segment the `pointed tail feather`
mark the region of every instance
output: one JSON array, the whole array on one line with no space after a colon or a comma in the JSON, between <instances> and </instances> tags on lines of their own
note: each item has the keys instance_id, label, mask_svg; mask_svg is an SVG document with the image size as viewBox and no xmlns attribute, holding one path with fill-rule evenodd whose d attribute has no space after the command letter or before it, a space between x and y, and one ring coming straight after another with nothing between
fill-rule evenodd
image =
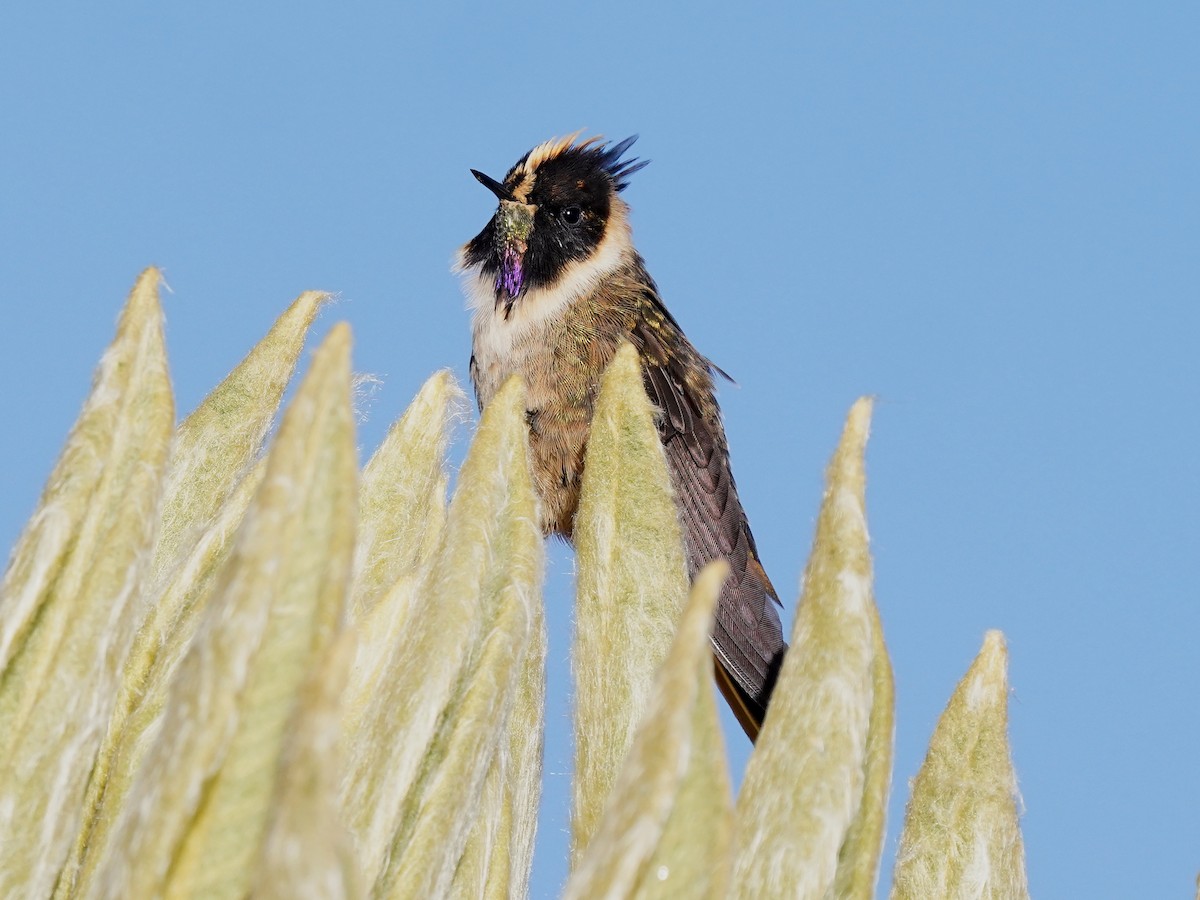
<instances>
[{"instance_id":1,"label":"pointed tail feather","mask_svg":"<svg viewBox=\"0 0 1200 900\"><path fill-rule=\"evenodd\" d=\"M688 433L675 432L663 443L676 494L690 577L694 577L705 564L720 557L728 561L731 571L718 601L712 641L719 670L718 683L748 736L754 739L763 720L787 645L783 638L780 601L758 557L754 539L736 491L719 423L698 422Z\"/></svg>"}]
</instances>

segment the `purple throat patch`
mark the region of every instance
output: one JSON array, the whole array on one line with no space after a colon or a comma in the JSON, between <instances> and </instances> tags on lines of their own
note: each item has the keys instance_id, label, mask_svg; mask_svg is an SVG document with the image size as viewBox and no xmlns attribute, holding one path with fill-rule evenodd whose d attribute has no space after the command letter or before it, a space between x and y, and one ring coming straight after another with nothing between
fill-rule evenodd
<instances>
[{"instance_id":1,"label":"purple throat patch","mask_svg":"<svg viewBox=\"0 0 1200 900\"><path fill-rule=\"evenodd\" d=\"M522 258L516 248L509 247L504 250L500 269L496 276L495 287L496 291L504 291L510 300L515 299L520 292L523 282Z\"/></svg>"}]
</instances>

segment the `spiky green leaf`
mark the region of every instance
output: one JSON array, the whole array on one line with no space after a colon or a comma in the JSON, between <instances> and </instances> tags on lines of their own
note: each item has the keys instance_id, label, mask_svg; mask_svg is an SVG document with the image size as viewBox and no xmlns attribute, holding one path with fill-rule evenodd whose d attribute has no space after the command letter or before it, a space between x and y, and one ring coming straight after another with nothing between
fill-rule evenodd
<instances>
[{"instance_id":1,"label":"spiky green leaf","mask_svg":"<svg viewBox=\"0 0 1200 900\"><path fill-rule=\"evenodd\" d=\"M309 291L296 300L239 365L177 429L168 470L166 493L162 506L164 528L158 539L153 563L141 590L148 606L122 670L116 701L87 790L83 821L56 891L56 897L69 897L90 849L108 841L103 831L115 820L112 813L122 802L145 747L145 731L160 717L170 678L195 634L200 611L197 601L211 595L212 580L228 552L233 537L266 469L263 459L255 459L301 352L308 329L325 295Z\"/></svg>"},{"instance_id":2,"label":"spiky green leaf","mask_svg":"<svg viewBox=\"0 0 1200 900\"><path fill-rule=\"evenodd\" d=\"M444 462L452 417L463 407L464 396L447 369L430 376L401 418L390 428L384 440L364 468L360 496L360 521L351 609L359 621L374 605L379 596L402 577L412 576L437 548L445 515L447 476Z\"/></svg>"},{"instance_id":3,"label":"spiky green leaf","mask_svg":"<svg viewBox=\"0 0 1200 900\"><path fill-rule=\"evenodd\" d=\"M564 896L570 900L589 898L725 897L732 823L732 801L718 729L713 691L710 637L715 606L729 569L724 561L710 564L700 573L690 595L671 648L657 676L633 742L592 839L568 882Z\"/></svg>"},{"instance_id":4,"label":"spiky green leaf","mask_svg":"<svg viewBox=\"0 0 1200 900\"><path fill-rule=\"evenodd\" d=\"M1018 822L1017 787L1007 736L1007 654L1002 633L989 630L979 654L955 691L936 727L924 763L914 780L893 876L892 898L903 900L932 897L1028 898L1023 846Z\"/></svg>"},{"instance_id":5,"label":"spiky green leaf","mask_svg":"<svg viewBox=\"0 0 1200 900\"><path fill-rule=\"evenodd\" d=\"M499 392L483 415L448 512L442 542L421 582L405 579L377 605L372 615L393 615L387 607L394 602L409 604L405 627L364 706L356 715L344 802L366 872L377 896L436 896L448 886L465 847L480 787L505 728L540 595L542 548L527 460L523 386L513 379Z\"/></svg>"},{"instance_id":6,"label":"spiky green leaf","mask_svg":"<svg viewBox=\"0 0 1200 900\"><path fill-rule=\"evenodd\" d=\"M572 818L572 862L577 864L595 829L650 696L655 675L667 654L688 588L680 528L666 462L634 347L627 345L617 352L603 378L590 433L581 496L574 529L578 566L576 614L574 645L576 762Z\"/></svg>"},{"instance_id":7,"label":"spiky green leaf","mask_svg":"<svg viewBox=\"0 0 1200 900\"><path fill-rule=\"evenodd\" d=\"M305 679L341 628L350 572L357 487L350 399L349 329L338 325L315 355L312 368L287 411L271 450L266 473L206 608L196 638L172 679L164 715L96 866L95 893L103 897L158 896L242 896L248 889L271 809L284 736Z\"/></svg>"},{"instance_id":8,"label":"spiky green leaf","mask_svg":"<svg viewBox=\"0 0 1200 900\"><path fill-rule=\"evenodd\" d=\"M340 803L340 780L344 770L341 757L341 697L353 658L354 632L344 631L307 678L287 728L266 834L257 863L252 896L257 900L352 900L363 895L363 888L348 830L343 825Z\"/></svg>"},{"instance_id":9,"label":"spiky green leaf","mask_svg":"<svg viewBox=\"0 0 1200 900\"><path fill-rule=\"evenodd\" d=\"M196 533L213 520L256 457L293 373L312 322L328 295L309 291L297 298L234 370L181 423L176 434L162 510L162 531L156 548L154 580L160 580L183 556Z\"/></svg>"},{"instance_id":10,"label":"spiky green leaf","mask_svg":"<svg viewBox=\"0 0 1200 900\"><path fill-rule=\"evenodd\" d=\"M101 361L90 394L44 490L39 507L15 549L0 592L0 835L0 896L49 896L80 824L86 783L113 706L119 668L140 617L139 587L147 569L158 524L157 514L174 418L158 298L159 272L150 268L139 277L120 319L115 339Z\"/></svg>"},{"instance_id":11,"label":"spiky green leaf","mask_svg":"<svg viewBox=\"0 0 1200 900\"><path fill-rule=\"evenodd\" d=\"M841 865L840 851L862 811L873 705L877 620L872 593L872 575L865 515L865 474L863 456L869 428L871 401L861 398L851 410L837 452L832 459L789 652L784 661L770 711L749 764L737 804L737 845L733 880L734 896L752 898L774 896L785 889L791 896L821 898L832 890ZM878 847L862 846L866 857L851 864L864 867L872 881L878 864Z\"/></svg>"},{"instance_id":12,"label":"spiky green leaf","mask_svg":"<svg viewBox=\"0 0 1200 900\"><path fill-rule=\"evenodd\" d=\"M892 781L894 747L895 717L894 685L892 668L887 651L877 608L873 608L871 618L874 655L872 666L872 706L869 719L865 760L865 774L862 801L841 848L833 894L845 900L871 900L875 895L886 826L886 816Z\"/></svg>"}]
</instances>

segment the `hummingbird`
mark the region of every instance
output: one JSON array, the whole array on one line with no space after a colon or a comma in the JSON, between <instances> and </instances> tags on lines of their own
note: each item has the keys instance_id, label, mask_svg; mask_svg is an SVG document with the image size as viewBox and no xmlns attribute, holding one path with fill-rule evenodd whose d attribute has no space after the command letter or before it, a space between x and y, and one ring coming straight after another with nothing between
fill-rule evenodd
<instances>
[{"instance_id":1,"label":"hummingbird","mask_svg":"<svg viewBox=\"0 0 1200 900\"><path fill-rule=\"evenodd\" d=\"M541 530L571 540L592 417L603 372L622 343L630 342L638 352L646 392L657 409L655 420L670 471L690 578L712 559L725 558L732 568L718 601L712 638L717 684L750 740L756 740L787 647L782 634L779 598L764 569L736 489L713 377L727 375L696 350L664 303L632 239L629 205L621 198L631 176L649 162L625 157L637 135L615 143L577 133L541 143L520 158L500 181L472 169L471 174L495 195L500 205L482 231L460 249L457 262L472 315L473 339L470 374L481 411L511 374L521 374L528 391L527 420L534 482L541 499Z\"/></svg>"}]
</instances>

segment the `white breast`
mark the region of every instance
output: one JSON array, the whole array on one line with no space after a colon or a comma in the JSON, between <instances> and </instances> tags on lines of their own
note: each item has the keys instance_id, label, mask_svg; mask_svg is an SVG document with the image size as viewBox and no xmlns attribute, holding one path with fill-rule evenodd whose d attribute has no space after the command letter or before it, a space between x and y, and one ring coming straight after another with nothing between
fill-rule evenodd
<instances>
[{"instance_id":1,"label":"white breast","mask_svg":"<svg viewBox=\"0 0 1200 900\"><path fill-rule=\"evenodd\" d=\"M472 310L473 349L479 380L480 401L485 404L507 376L515 372L523 374L533 358L548 351L543 336L547 327L573 303L583 300L607 277L620 268L626 255L633 252L627 220L622 214L611 216L604 238L593 254L586 259L571 264L552 286L526 291L505 315L504 303L497 304L494 278L480 274L478 267L464 270L463 288L468 308Z\"/></svg>"}]
</instances>

